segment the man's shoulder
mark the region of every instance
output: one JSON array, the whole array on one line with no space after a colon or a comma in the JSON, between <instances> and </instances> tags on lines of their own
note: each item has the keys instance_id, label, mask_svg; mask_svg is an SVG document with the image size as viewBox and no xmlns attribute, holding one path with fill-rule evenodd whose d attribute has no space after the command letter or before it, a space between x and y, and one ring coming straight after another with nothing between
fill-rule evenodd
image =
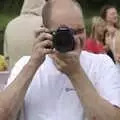
<instances>
[{"instance_id":1,"label":"man's shoulder","mask_svg":"<svg viewBox=\"0 0 120 120\"><path fill-rule=\"evenodd\" d=\"M83 67L86 67L90 69L92 67L100 69L102 65L102 68L109 66L110 67L111 66L115 66L114 62L112 60L108 55L104 54L95 54L90 52L84 51L83 50L80 56L80 61L82 65L83 63Z\"/></svg>"},{"instance_id":2,"label":"man's shoulder","mask_svg":"<svg viewBox=\"0 0 120 120\"><path fill-rule=\"evenodd\" d=\"M30 58L30 56L24 56L20 58L15 64L12 70L13 72L14 69L18 71L22 71L21 70L28 62Z\"/></svg>"},{"instance_id":3,"label":"man's shoulder","mask_svg":"<svg viewBox=\"0 0 120 120\"><path fill-rule=\"evenodd\" d=\"M21 71L22 68L26 65L30 58L30 56L24 56L22 57L17 61L12 69L12 71Z\"/></svg>"},{"instance_id":4,"label":"man's shoulder","mask_svg":"<svg viewBox=\"0 0 120 120\"><path fill-rule=\"evenodd\" d=\"M112 61L112 59L106 54L96 54L91 52L83 51L82 52L80 58L82 59L86 59L88 62L88 60L97 61L97 62L100 61L109 60L107 61Z\"/></svg>"},{"instance_id":5,"label":"man's shoulder","mask_svg":"<svg viewBox=\"0 0 120 120\"><path fill-rule=\"evenodd\" d=\"M29 56L25 56L21 58L16 62L16 63L13 68L12 67L11 73L8 79L7 86L13 81L23 68L25 65L25 63L26 65L30 58Z\"/></svg>"},{"instance_id":6,"label":"man's shoulder","mask_svg":"<svg viewBox=\"0 0 120 120\"><path fill-rule=\"evenodd\" d=\"M21 57L16 63L15 66L18 65L25 66L23 65L27 64L28 60L29 62L30 56L25 56Z\"/></svg>"}]
</instances>

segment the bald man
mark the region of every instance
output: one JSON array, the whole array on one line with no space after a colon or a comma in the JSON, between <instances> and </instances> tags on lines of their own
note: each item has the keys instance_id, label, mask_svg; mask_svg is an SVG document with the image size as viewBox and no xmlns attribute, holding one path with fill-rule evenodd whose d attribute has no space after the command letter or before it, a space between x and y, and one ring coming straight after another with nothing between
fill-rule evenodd
<instances>
[{"instance_id":1,"label":"bald man","mask_svg":"<svg viewBox=\"0 0 120 120\"><path fill-rule=\"evenodd\" d=\"M23 56L26 55L30 55L32 51L32 47L34 39L35 39L34 34L35 29L39 28L42 24L42 20L41 13L42 8L45 2L45 0L25 0L22 8L20 16L19 16L8 23L5 33L4 44L4 54L9 57L9 64L11 69L15 63Z\"/></svg>"},{"instance_id":2,"label":"bald man","mask_svg":"<svg viewBox=\"0 0 120 120\"><path fill-rule=\"evenodd\" d=\"M11 75L8 81L8 87L0 95L1 100L0 101L0 116L1 120L11 120L17 114L20 109L22 103L24 100L24 119L27 120L84 120L88 117L88 120L119 120L120 116L120 84L119 80L120 76L116 69L115 65L109 57L103 54L98 55L82 51L82 48L85 37L85 31L83 18L81 10L76 2L72 0L58 0L54 1L48 1L43 10L43 18L45 29L44 27L39 29L36 34L36 39L34 43L32 54L30 57L26 56L22 57L16 64L12 71ZM61 26L67 26L72 32L73 36L72 37L75 43L73 49L64 53L62 53L56 48L53 49L53 37L50 31L55 31Z\"/></svg>"}]
</instances>

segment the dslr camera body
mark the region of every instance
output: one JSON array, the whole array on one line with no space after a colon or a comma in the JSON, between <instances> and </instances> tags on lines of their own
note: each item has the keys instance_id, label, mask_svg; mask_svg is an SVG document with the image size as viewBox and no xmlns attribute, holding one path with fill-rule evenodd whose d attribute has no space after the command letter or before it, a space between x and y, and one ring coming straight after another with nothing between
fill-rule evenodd
<instances>
[{"instance_id":1,"label":"dslr camera body","mask_svg":"<svg viewBox=\"0 0 120 120\"><path fill-rule=\"evenodd\" d=\"M54 48L58 51L62 53L63 53L74 50L75 44L75 42L73 34L73 30L71 28L64 26L60 27L56 30L57 31L52 32L53 38L53 48Z\"/></svg>"}]
</instances>

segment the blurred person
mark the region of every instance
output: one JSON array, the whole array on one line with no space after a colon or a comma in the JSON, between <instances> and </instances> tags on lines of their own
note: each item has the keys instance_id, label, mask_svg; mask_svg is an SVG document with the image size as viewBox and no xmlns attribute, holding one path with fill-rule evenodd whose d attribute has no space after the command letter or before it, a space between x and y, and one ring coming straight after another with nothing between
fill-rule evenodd
<instances>
[{"instance_id":1,"label":"blurred person","mask_svg":"<svg viewBox=\"0 0 120 120\"><path fill-rule=\"evenodd\" d=\"M113 53L115 57L116 63L116 65L118 69L118 70L120 74L120 31L117 31L116 34L116 39L114 39L113 44Z\"/></svg>"},{"instance_id":2,"label":"blurred person","mask_svg":"<svg viewBox=\"0 0 120 120\"><path fill-rule=\"evenodd\" d=\"M19 16L15 18L11 21L8 24L5 31L4 44L4 55L7 57L9 57L9 64L11 69L13 66L17 61L19 59L24 55L30 55L32 51L31 51L34 39L35 39L34 34L34 32L37 27L42 25L42 21L41 12L43 6L45 2L45 0L25 0L20 14Z\"/></svg>"},{"instance_id":3,"label":"blurred person","mask_svg":"<svg viewBox=\"0 0 120 120\"><path fill-rule=\"evenodd\" d=\"M100 13L101 18L106 22L106 23L110 30L111 29L112 30L112 34L115 34L116 31L119 30L120 26L119 15L118 17L118 12L115 6L109 5L105 5L101 8Z\"/></svg>"},{"instance_id":4,"label":"blurred person","mask_svg":"<svg viewBox=\"0 0 120 120\"><path fill-rule=\"evenodd\" d=\"M115 34L116 31L119 30L120 26L119 24L118 13L116 7L111 5L105 5L101 8L100 13L100 15L102 19L106 22L107 26L111 32L110 34L112 35ZM108 55L111 56L111 57L114 61L115 62L113 53L110 49L110 51L108 51Z\"/></svg>"},{"instance_id":5,"label":"blurred person","mask_svg":"<svg viewBox=\"0 0 120 120\"><path fill-rule=\"evenodd\" d=\"M92 18L91 33L90 37L86 39L84 49L90 52L92 52L97 54L101 53L105 53L103 40L104 38L104 32L106 24L105 23L99 16L96 16Z\"/></svg>"},{"instance_id":6,"label":"blurred person","mask_svg":"<svg viewBox=\"0 0 120 120\"><path fill-rule=\"evenodd\" d=\"M101 8L100 13L101 18L108 24L106 25L108 25L117 29L119 29L119 25L118 14L116 7L111 5L105 5Z\"/></svg>"},{"instance_id":7,"label":"blurred person","mask_svg":"<svg viewBox=\"0 0 120 120\"><path fill-rule=\"evenodd\" d=\"M8 81L8 87L4 91L0 93L0 118L3 120L13 120L13 119L21 108L21 104L24 102L24 110L25 115L23 119L28 120L85 120L85 116L90 120L119 120L120 116L120 95L119 97L120 89L119 74L116 69L115 65L109 57L104 54L95 54L84 51L82 51L83 43L86 35L85 32L84 23L81 9L75 1L71 0L58 0L54 1L48 1L43 10L43 19L44 27L39 29L36 33L36 40L34 41L33 48L31 56L25 56L20 59L16 64L12 71L11 75ZM73 50L63 53L61 53L55 49L53 49L53 37L49 31L58 29L62 25L68 26L74 33L74 39L75 45Z\"/></svg>"},{"instance_id":8,"label":"blurred person","mask_svg":"<svg viewBox=\"0 0 120 120\"><path fill-rule=\"evenodd\" d=\"M114 30L110 29L112 28L107 27L107 30L105 35L105 39L106 43L105 43L108 49L112 49L111 50L115 59L115 61L118 65L120 62L120 32L118 29L115 33Z\"/></svg>"},{"instance_id":9,"label":"blurred person","mask_svg":"<svg viewBox=\"0 0 120 120\"><path fill-rule=\"evenodd\" d=\"M111 49L107 46L105 42L106 37L106 33L107 31L105 30L109 29L110 32L111 30L112 35L114 34L114 30L113 27L108 26L104 21L104 20L99 17L100 16L95 16L94 18L93 16L92 22L91 29L92 27L91 32L91 36L85 40L84 49L90 52L97 53L95 54L99 54L101 53L106 54L110 57L111 57L114 62L115 62L114 57L114 56Z\"/></svg>"},{"instance_id":10,"label":"blurred person","mask_svg":"<svg viewBox=\"0 0 120 120\"><path fill-rule=\"evenodd\" d=\"M120 31L117 31L116 34L116 38L113 42L113 52L117 62L120 63Z\"/></svg>"}]
</instances>

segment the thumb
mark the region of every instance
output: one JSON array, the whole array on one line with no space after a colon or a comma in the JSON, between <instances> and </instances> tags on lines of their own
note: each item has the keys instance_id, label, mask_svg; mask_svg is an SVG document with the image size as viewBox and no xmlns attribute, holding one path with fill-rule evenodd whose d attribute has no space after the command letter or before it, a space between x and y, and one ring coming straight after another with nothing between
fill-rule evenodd
<instances>
[{"instance_id":1,"label":"thumb","mask_svg":"<svg viewBox=\"0 0 120 120\"><path fill-rule=\"evenodd\" d=\"M77 38L76 40L75 38L75 50L81 50L81 38Z\"/></svg>"}]
</instances>

